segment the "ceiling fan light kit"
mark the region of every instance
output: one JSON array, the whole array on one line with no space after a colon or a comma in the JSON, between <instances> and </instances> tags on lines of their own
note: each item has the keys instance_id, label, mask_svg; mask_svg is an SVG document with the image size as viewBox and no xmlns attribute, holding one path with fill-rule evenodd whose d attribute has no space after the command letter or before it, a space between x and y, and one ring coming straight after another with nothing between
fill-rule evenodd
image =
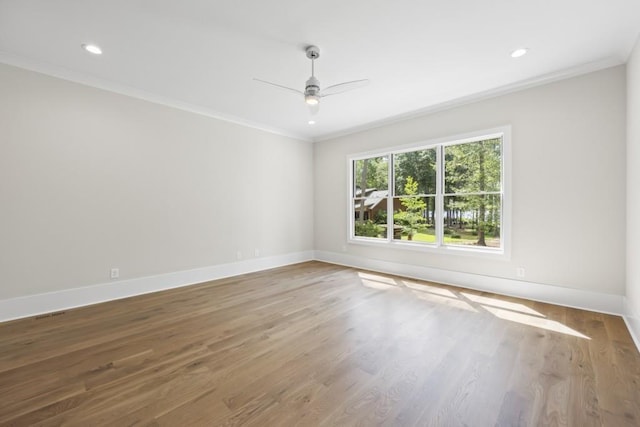
<instances>
[{"instance_id":1,"label":"ceiling fan light kit","mask_svg":"<svg viewBox=\"0 0 640 427\"><path fill-rule=\"evenodd\" d=\"M320 98L344 92L365 86L369 83L369 79L364 79L346 82L333 85L321 90L320 82L315 76L315 72L314 61L320 57L320 51L317 46L311 45L305 49L306 56L311 60L311 77L306 81L304 91L300 91L289 87L258 79L253 79L259 82L267 84L303 95L305 102L311 109L311 113L315 114L318 110Z\"/></svg>"},{"instance_id":2,"label":"ceiling fan light kit","mask_svg":"<svg viewBox=\"0 0 640 427\"><path fill-rule=\"evenodd\" d=\"M305 95L305 102L309 105L318 105L319 103L319 97L315 95Z\"/></svg>"}]
</instances>

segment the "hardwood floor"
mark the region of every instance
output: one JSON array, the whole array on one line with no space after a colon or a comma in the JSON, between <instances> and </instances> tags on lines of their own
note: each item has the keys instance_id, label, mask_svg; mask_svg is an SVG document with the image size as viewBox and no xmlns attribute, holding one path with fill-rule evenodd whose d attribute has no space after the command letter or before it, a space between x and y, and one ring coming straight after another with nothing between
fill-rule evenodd
<instances>
[{"instance_id":1,"label":"hardwood floor","mask_svg":"<svg viewBox=\"0 0 640 427\"><path fill-rule=\"evenodd\" d=\"M114 425L188 426L192 425L307 426L387 425L392 426L636 426L640 425L640 357L621 318L315 262L311 262L68 311L64 314L0 323L0 425L85 426Z\"/></svg>"}]
</instances>

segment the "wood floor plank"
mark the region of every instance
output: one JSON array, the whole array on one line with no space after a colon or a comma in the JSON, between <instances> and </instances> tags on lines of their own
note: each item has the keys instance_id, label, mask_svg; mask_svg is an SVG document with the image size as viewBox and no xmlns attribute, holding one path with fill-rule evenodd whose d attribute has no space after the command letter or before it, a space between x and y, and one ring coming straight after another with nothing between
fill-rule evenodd
<instances>
[{"instance_id":1,"label":"wood floor plank","mask_svg":"<svg viewBox=\"0 0 640 427\"><path fill-rule=\"evenodd\" d=\"M515 426L640 426L640 356L621 318L318 262L309 262L57 313L0 324L0 426L107 426L118 425L163 426L245 425L250 426L426 426L430 425Z\"/></svg>"}]
</instances>

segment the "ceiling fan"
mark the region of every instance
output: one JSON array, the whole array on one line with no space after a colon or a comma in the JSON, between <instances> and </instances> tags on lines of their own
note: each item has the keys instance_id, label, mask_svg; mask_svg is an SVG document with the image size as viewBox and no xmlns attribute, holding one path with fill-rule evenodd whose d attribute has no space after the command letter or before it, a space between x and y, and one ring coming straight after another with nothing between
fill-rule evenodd
<instances>
[{"instance_id":1,"label":"ceiling fan","mask_svg":"<svg viewBox=\"0 0 640 427\"><path fill-rule=\"evenodd\" d=\"M306 81L304 91L299 90L285 86L255 78L253 80L274 86L303 96L306 103L310 108L312 115L318 112L320 99L324 97L341 93L365 86L369 83L369 79L364 79L345 82L329 86L321 90L319 80L315 77L314 70L314 61L320 57L320 51L318 47L311 45L305 49L307 58L311 59L311 66L312 76Z\"/></svg>"}]
</instances>

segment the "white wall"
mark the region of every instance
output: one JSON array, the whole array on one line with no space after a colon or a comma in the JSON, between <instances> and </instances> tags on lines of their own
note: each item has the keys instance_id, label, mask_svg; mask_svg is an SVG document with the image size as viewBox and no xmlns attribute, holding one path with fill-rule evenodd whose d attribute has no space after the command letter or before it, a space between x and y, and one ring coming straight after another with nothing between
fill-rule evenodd
<instances>
[{"instance_id":1,"label":"white wall","mask_svg":"<svg viewBox=\"0 0 640 427\"><path fill-rule=\"evenodd\" d=\"M245 259L252 258L257 247L261 257L313 250L313 150L310 143L279 136L0 64L0 300L108 282L111 267L120 267L121 280L234 262L239 250Z\"/></svg>"},{"instance_id":2,"label":"white wall","mask_svg":"<svg viewBox=\"0 0 640 427\"><path fill-rule=\"evenodd\" d=\"M627 277L626 288L627 318L630 328L635 334L638 347L640 348L640 214L640 38L632 53L627 65L627 211Z\"/></svg>"},{"instance_id":3,"label":"white wall","mask_svg":"<svg viewBox=\"0 0 640 427\"><path fill-rule=\"evenodd\" d=\"M315 230L316 250L388 262L514 279L517 265L526 267L526 281L623 296L625 280L625 66L620 66L593 73L509 94L315 144L315 195L316 217ZM512 125L512 260L503 261L347 244L347 215L348 183L346 156L351 154L502 126Z\"/></svg>"},{"instance_id":4,"label":"white wall","mask_svg":"<svg viewBox=\"0 0 640 427\"><path fill-rule=\"evenodd\" d=\"M629 200L628 218L638 217L639 209L635 171L640 167L638 117L639 57L637 46L625 81L625 67L614 68L494 98L332 140L310 144L0 64L0 300L74 288L109 282L109 268L119 266L123 280L235 262L238 249L247 261L258 247L261 258L313 250L383 262L514 279L516 266L527 267L527 281L615 295L625 294L625 193ZM513 190L512 257L508 262L347 245L347 184L346 155L494 127L512 124ZM633 263L640 251L638 243L629 238L627 300L637 315L640 307L640 273ZM629 132L629 177L625 175L625 133ZM626 83L629 87L628 130L625 118ZM638 228L629 222L630 235L639 236Z\"/></svg>"}]
</instances>

